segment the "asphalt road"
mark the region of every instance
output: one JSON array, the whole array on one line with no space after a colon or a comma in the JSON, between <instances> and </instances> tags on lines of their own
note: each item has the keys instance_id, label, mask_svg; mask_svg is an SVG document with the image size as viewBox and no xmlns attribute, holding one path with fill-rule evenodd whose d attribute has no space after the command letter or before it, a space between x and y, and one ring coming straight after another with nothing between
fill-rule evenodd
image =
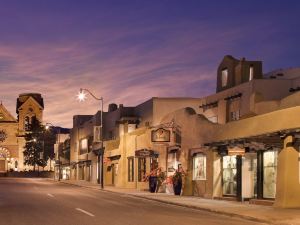
<instances>
[{"instance_id":1,"label":"asphalt road","mask_svg":"<svg viewBox=\"0 0 300 225\"><path fill-rule=\"evenodd\" d=\"M212 213L175 206L165 204L133 197L121 194L98 191L49 181L41 179L0 178L0 224L3 225L203 225L229 224L234 225L238 224L245 225L252 225L259 224L252 221L243 220L238 218L225 216Z\"/></svg>"}]
</instances>

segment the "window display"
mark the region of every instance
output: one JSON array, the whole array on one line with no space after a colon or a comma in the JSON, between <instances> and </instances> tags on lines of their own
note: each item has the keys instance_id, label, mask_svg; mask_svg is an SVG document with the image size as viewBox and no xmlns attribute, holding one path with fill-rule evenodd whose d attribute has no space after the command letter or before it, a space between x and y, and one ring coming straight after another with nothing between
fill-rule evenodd
<instances>
[{"instance_id":1,"label":"window display","mask_svg":"<svg viewBox=\"0 0 300 225\"><path fill-rule=\"evenodd\" d=\"M146 158L138 158L138 181L141 182L142 182L144 177L145 177L146 173Z\"/></svg>"},{"instance_id":2,"label":"window display","mask_svg":"<svg viewBox=\"0 0 300 225\"><path fill-rule=\"evenodd\" d=\"M276 190L276 186L277 166L277 158L278 152L276 151L266 151L268 152L264 152L263 159L263 168L264 175L263 173L264 178L263 189L263 197L266 198L275 198Z\"/></svg>"},{"instance_id":3,"label":"window display","mask_svg":"<svg viewBox=\"0 0 300 225\"><path fill-rule=\"evenodd\" d=\"M198 154L193 157L193 180L206 180L206 156L203 154Z\"/></svg>"},{"instance_id":4,"label":"window display","mask_svg":"<svg viewBox=\"0 0 300 225\"><path fill-rule=\"evenodd\" d=\"M224 156L223 159L223 195L236 195L237 193L237 181L236 177L237 173L236 162L236 156Z\"/></svg>"},{"instance_id":5,"label":"window display","mask_svg":"<svg viewBox=\"0 0 300 225\"><path fill-rule=\"evenodd\" d=\"M177 168L178 164L176 158L176 152L170 152L169 154L168 152L168 157L167 164L168 168L167 169L167 175L169 176L173 175L175 171Z\"/></svg>"}]
</instances>

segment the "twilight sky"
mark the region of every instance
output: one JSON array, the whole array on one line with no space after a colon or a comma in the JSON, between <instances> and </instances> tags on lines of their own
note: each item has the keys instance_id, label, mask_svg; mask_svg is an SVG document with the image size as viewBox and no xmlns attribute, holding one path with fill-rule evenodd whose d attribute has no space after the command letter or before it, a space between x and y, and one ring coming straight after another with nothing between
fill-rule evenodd
<instances>
[{"instance_id":1,"label":"twilight sky","mask_svg":"<svg viewBox=\"0 0 300 225\"><path fill-rule=\"evenodd\" d=\"M238 58L245 57L251 60L262 60L264 73L279 68L296 67L300 66L300 1L294 0L251 1L157 0L109 0L105 1L99 0L12 0L10 1L0 1L0 99L9 111L15 116L16 97L22 92L39 92L43 95L45 103L44 122L50 122L56 125L71 127L73 114L94 114L99 107L98 102L89 97L85 103L77 103L76 96L80 87L88 88L98 96L104 96L106 110L108 103L113 102L127 106L134 106L152 97L175 97L180 96L199 97L214 93L217 67L224 55L230 54Z\"/></svg>"}]
</instances>

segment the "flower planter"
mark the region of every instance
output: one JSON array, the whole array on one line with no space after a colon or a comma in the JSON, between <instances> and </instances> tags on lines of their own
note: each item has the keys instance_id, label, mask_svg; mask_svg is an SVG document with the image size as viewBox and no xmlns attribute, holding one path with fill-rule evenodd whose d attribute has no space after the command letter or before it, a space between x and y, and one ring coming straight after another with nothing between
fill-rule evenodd
<instances>
[{"instance_id":1,"label":"flower planter","mask_svg":"<svg viewBox=\"0 0 300 225\"><path fill-rule=\"evenodd\" d=\"M149 189L151 193L155 193L157 184L157 177L155 176L150 176L149 179Z\"/></svg>"},{"instance_id":2,"label":"flower planter","mask_svg":"<svg viewBox=\"0 0 300 225\"><path fill-rule=\"evenodd\" d=\"M182 184L182 180L181 182L180 180L176 182L173 186L174 190L174 194L176 195L180 195L181 194Z\"/></svg>"}]
</instances>

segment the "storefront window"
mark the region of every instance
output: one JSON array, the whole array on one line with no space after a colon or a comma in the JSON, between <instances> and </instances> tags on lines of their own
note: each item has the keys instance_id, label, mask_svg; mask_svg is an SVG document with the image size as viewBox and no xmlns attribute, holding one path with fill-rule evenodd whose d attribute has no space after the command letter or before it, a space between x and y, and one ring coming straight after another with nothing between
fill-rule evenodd
<instances>
[{"instance_id":1,"label":"storefront window","mask_svg":"<svg viewBox=\"0 0 300 225\"><path fill-rule=\"evenodd\" d=\"M134 157L130 157L129 159L128 157L128 182L133 182L134 180Z\"/></svg>"},{"instance_id":2,"label":"storefront window","mask_svg":"<svg viewBox=\"0 0 300 225\"><path fill-rule=\"evenodd\" d=\"M143 179L146 173L146 158L138 158L138 180L139 182L143 181Z\"/></svg>"},{"instance_id":3,"label":"storefront window","mask_svg":"<svg viewBox=\"0 0 300 225\"><path fill-rule=\"evenodd\" d=\"M263 190L263 197L266 198L275 198L276 190L276 185L277 165L277 158L278 152L276 151L266 151L268 152L264 152L263 159L263 171L264 175Z\"/></svg>"},{"instance_id":4,"label":"storefront window","mask_svg":"<svg viewBox=\"0 0 300 225\"><path fill-rule=\"evenodd\" d=\"M152 157L150 159L150 169L153 170L157 169L158 167L158 158Z\"/></svg>"},{"instance_id":5,"label":"storefront window","mask_svg":"<svg viewBox=\"0 0 300 225\"><path fill-rule=\"evenodd\" d=\"M167 166L168 166L167 171L167 175L169 176L173 175L176 169L177 169L177 164L178 166L176 158L176 152L170 152L168 153Z\"/></svg>"},{"instance_id":6,"label":"storefront window","mask_svg":"<svg viewBox=\"0 0 300 225\"><path fill-rule=\"evenodd\" d=\"M203 154L198 154L193 157L193 180L206 180L206 156Z\"/></svg>"},{"instance_id":7,"label":"storefront window","mask_svg":"<svg viewBox=\"0 0 300 225\"><path fill-rule=\"evenodd\" d=\"M236 156L224 156L223 159L223 195L236 195L237 193L237 177Z\"/></svg>"}]
</instances>

